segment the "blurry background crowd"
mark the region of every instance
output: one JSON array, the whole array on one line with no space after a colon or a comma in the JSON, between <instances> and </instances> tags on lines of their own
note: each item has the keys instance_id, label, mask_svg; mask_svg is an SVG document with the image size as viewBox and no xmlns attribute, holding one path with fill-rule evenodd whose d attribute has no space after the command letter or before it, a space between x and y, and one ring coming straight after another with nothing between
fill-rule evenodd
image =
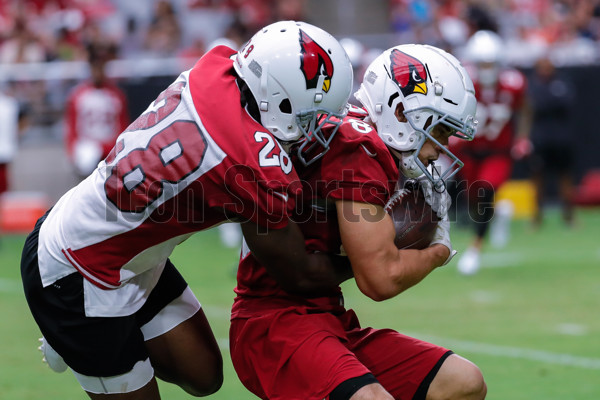
<instances>
[{"instance_id":1,"label":"blurry background crowd","mask_svg":"<svg viewBox=\"0 0 600 400\"><path fill-rule=\"evenodd\" d=\"M505 63L530 74L539 58L550 59L555 66L571 75L577 90L574 118L577 122L572 133L586 143L575 164L577 182L590 170L599 165L592 150L600 141L595 133L593 93L598 93L594 78L600 71L600 0L284 0L0 0L0 93L17 105L16 137L2 140L15 150L5 155L0 154L0 164L6 164L10 170L7 187L14 190L42 189L53 202L80 177L68 163L74 149L69 147L68 100L76 85L95 75L88 62L102 67L100 80L109 79L116 82L125 99L121 105L129 122L139 115L163 88L213 46L223 43L237 49L259 28L277 20L288 19L304 20L326 29L342 41L356 70L356 84L360 82L364 68L384 49L398 44L414 42L432 44L452 52L460 58L462 48L475 31L485 29L497 32L506 43ZM0 135L6 136L7 129L1 129Z\"/></svg>"}]
</instances>

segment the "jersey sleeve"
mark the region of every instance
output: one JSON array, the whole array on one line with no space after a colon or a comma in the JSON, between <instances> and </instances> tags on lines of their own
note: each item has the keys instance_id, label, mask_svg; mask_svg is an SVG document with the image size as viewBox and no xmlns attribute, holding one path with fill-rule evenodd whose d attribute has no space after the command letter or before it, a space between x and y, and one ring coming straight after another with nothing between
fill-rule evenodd
<instances>
[{"instance_id":1,"label":"jersey sleeve","mask_svg":"<svg viewBox=\"0 0 600 400\"><path fill-rule=\"evenodd\" d=\"M273 135L255 120L251 116L241 105L240 93L233 71L233 62L229 57L234 51L226 47L222 46L214 49L198 61L190 73L190 92L195 109L198 114L206 133L219 149L227 155L214 173L214 179L224 179L225 191L218 199L212 199L211 203L216 207L223 207L227 212L254 222L266 228L281 228L286 225L295 206L295 200L302 188L289 156Z\"/></svg>"},{"instance_id":2,"label":"jersey sleeve","mask_svg":"<svg viewBox=\"0 0 600 400\"><path fill-rule=\"evenodd\" d=\"M236 163L228 167L224 176L226 188L231 199L224 202L224 208L229 212L266 228L279 229L286 226L295 206L295 202L301 190L300 182L296 179L292 181L275 176L270 176L270 171L263 171L259 168L254 168L250 165L240 163Z\"/></svg>"},{"instance_id":3,"label":"jersey sleeve","mask_svg":"<svg viewBox=\"0 0 600 400\"><path fill-rule=\"evenodd\" d=\"M336 200L347 200L375 204L383 206L389 197L399 176L397 167L389 151L378 136L374 128L361 120L350 118L346 118L332 142L330 151L324 156L321 166L321 175L324 187L323 191L326 197Z\"/></svg>"}]
</instances>

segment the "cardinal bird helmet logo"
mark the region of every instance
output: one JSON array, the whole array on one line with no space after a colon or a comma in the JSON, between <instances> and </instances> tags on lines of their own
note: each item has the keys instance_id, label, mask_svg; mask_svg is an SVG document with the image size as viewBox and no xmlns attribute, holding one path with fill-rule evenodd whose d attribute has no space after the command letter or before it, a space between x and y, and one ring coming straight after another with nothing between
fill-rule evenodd
<instances>
[{"instance_id":1,"label":"cardinal bird helmet logo","mask_svg":"<svg viewBox=\"0 0 600 400\"><path fill-rule=\"evenodd\" d=\"M315 89L321 75L325 76L323 83L322 90L327 93L329 91L334 70L332 61L328 53L309 36L304 31L300 29L300 36L299 40L301 48L301 63L300 68L305 78L307 89Z\"/></svg>"},{"instance_id":2,"label":"cardinal bird helmet logo","mask_svg":"<svg viewBox=\"0 0 600 400\"><path fill-rule=\"evenodd\" d=\"M427 71L425 67L420 61L409 55L394 48L390 55L390 74L393 81L397 83L404 97L414 93L427 94Z\"/></svg>"}]
</instances>

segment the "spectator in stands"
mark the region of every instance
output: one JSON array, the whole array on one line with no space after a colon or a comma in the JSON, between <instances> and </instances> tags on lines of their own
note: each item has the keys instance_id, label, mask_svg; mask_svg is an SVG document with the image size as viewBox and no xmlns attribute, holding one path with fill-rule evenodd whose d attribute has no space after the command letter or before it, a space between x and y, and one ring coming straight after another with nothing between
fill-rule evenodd
<instances>
[{"instance_id":1,"label":"spectator in stands","mask_svg":"<svg viewBox=\"0 0 600 400\"><path fill-rule=\"evenodd\" d=\"M17 151L17 147L19 126L19 105L16 99L1 92L0 90L0 195L9 189L9 165L12 161Z\"/></svg>"},{"instance_id":2,"label":"spectator in stands","mask_svg":"<svg viewBox=\"0 0 600 400\"><path fill-rule=\"evenodd\" d=\"M78 61L85 60L86 54L85 50L75 33L64 27L59 29L56 40L53 46L53 55L57 60L66 61Z\"/></svg>"},{"instance_id":3,"label":"spectator in stands","mask_svg":"<svg viewBox=\"0 0 600 400\"><path fill-rule=\"evenodd\" d=\"M232 48L237 49L241 48L243 44L249 40L252 33L248 28L241 20L238 13L225 31L223 37L231 41L235 44Z\"/></svg>"},{"instance_id":4,"label":"spectator in stands","mask_svg":"<svg viewBox=\"0 0 600 400\"><path fill-rule=\"evenodd\" d=\"M0 64L11 63L22 63L41 62L46 60L46 53L44 47L35 35L30 31L24 18L17 18L10 36L0 47Z\"/></svg>"},{"instance_id":5,"label":"spectator in stands","mask_svg":"<svg viewBox=\"0 0 600 400\"><path fill-rule=\"evenodd\" d=\"M272 11L273 13L272 19L276 20L306 20L306 0L287 0L285 1L280 1L274 2Z\"/></svg>"},{"instance_id":6,"label":"spectator in stands","mask_svg":"<svg viewBox=\"0 0 600 400\"><path fill-rule=\"evenodd\" d=\"M542 57L537 61L532 78L529 85L529 93L533 114L532 137L533 146L532 169L536 191L537 205L537 211L533 219L534 226L539 227L543 219L544 195L548 174L558 174L558 185L563 214L563 220L568 225L573 225L573 191L572 170L575 158L574 142L572 138L573 126L573 106L575 98L574 85L565 77L559 74L551 60L547 57Z\"/></svg>"},{"instance_id":7,"label":"spectator in stands","mask_svg":"<svg viewBox=\"0 0 600 400\"><path fill-rule=\"evenodd\" d=\"M148 29L145 42L145 48L150 51L159 55L166 56L172 55L178 50L181 43L181 27L176 13L171 3L166 0L159 0L156 4L156 6L152 21Z\"/></svg>"},{"instance_id":8,"label":"spectator in stands","mask_svg":"<svg viewBox=\"0 0 600 400\"><path fill-rule=\"evenodd\" d=\"M91 77L73 89L69 96L66 109L66 147L68 155L78 176L82 178L90 174L96 167L99 161L105 158L114 145L117 136L128 127L129 121L128 106L125 93L107 78L105 71L106 63L116 55L116 49L114 45L104 44L95 44L88 47L88 55Z\"/></svg>"}]
</instances>

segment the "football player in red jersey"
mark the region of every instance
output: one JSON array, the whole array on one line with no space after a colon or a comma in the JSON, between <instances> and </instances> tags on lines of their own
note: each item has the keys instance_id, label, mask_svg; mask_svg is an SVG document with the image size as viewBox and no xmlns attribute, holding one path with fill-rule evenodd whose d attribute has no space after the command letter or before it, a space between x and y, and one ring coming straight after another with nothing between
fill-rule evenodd
<instances>
[{"instance_id":1,"label":"football player in red jersey","mask_svg":"<svg viewBox=\"0 0 600 400\"><path fill-rule=\"evenodd\" d=\"M287 21L267 26L255 35L239 53L225 46L216 47L200 59L193 68L182 73L118 138L112 151L85 180L65 194L38 223L26 241L20 266L28 305L44 337L41 347L50 366L59 372L69 366L90 399L160 399L156 377L176 384L192 395L199 396L216 392L222 383L222 358L211 328L197 299L168 257L177 245L195 233L232 220L239 221L253 251L272 268L286 268L281 284L291 291L317 290L336 285L352 274L345 259L323 254L306 254L303 235L289 218L301 189L298 177L285 148L304 136L318 141L324 151L328 145L316 121L343 118L352 85L352 67L341 45L327 32L306 23ZM260 92L250 91L249 86L260 86Z\"/></svg>"},{"instance_id":2,"label":"football player in red jersey","mask_svg":"<svg viewBox=\"0 0 600 400\"><path fill-rule=\"evenodd\" d=\"M305 188L294 218L305 234L308 251L348 255L357 285L364 294L377 301L390 298L416 284L436 268L448 262L452 256L444 181L454 174L462 163L445 147L451 134L467 139L474 135L476 103L473 86L464 69L454 57L434 47L419 45L401 45L383 52L367 69L361 86L356 96L366 109L353 108L343 121L329 150L317 162L297 170ZM487 388L476 365L444 348L386 329L362 328L354 311L345 308L340 287L322 296L309 298L288 293L273 279L274 275L247 246L243 246L230 331L230 346L232 361L241 381L249 390L262 399L483 399ZM394 244L395 228L384 208L400 176L399 168L405 177L419 178L430 190L428 198L442 219L431 246L423 250L398 250ZM441 154L445 154L455 162L437 175L431 167ZM309 145L304 147L304 159L313 159Z\"/></svg>"},{"instance_id":3,"label":"football player in red jersey","mask_svg":"<svg viewBox=\"0 0 600 400\"><path fill-rule=\"evenodd\" d=\"M105 69L106 63L114 57L115 50L108 44L95 44L88 47L88 61L91 77L78 85L71 91L67 100L65 120L66 133L65 140L67 154L76 174L82 179L89 175L96 167L100 161L106 157L112 148L118 135L125 130L130 122L127 99L124 92L107 77Z\"/></svg>"},{"instance_id":4,"label":"football player in red jersey","mask_svg":"<svg viewBox=\"0 0 600 400\"><path fill-rule=\"evenodd\" d=\"M468 41L465 48L465 65L474 82L478 104L477 109L478 130L475 139L467 147L462 143L451 143L452 148L458 153L465 164L459 175L459 180L465 181L467 186L469 215L475 221L475 236L470 246L460 258L457 265L460 273L467 275L476 273L481 266L480 255L481 249L494 213L494 193L511 175L514 158L520 158L529 153L530 149L528 138L531 125L531 119L526 92L527 84L525 76L517 70L503 67L504 49L503 42L499 35L491 31L482 30L475 33Z\"/></svg>"}]
</instances>

